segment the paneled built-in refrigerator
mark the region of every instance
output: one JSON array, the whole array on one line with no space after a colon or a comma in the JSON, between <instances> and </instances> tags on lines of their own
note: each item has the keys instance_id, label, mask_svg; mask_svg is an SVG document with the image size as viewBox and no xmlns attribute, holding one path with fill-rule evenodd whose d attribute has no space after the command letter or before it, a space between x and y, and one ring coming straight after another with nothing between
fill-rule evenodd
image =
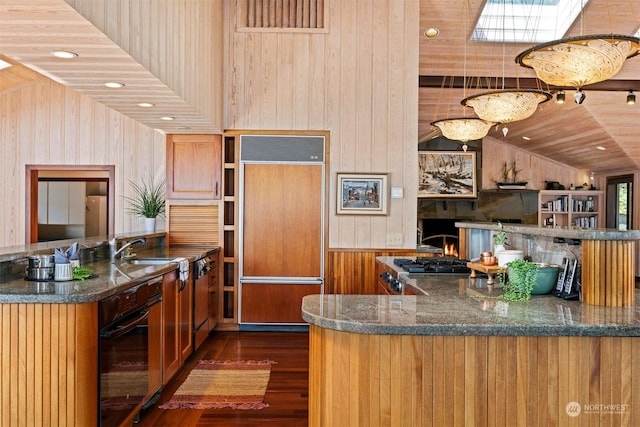
<instances>
[{"instance_id":1,"label":"paneled built-in refrigerator","mask_svg":"<svg viewBox=\"0 0 640 427\"><path fill-rule=\"evenodd\" d=\"M322 136L300 136L242 135L240 141L240 180L239 289L239 321L241 325L261 324L292 325L304 323L301 314L301 302L304 295L321 293L323 289L324 263L325 171L324 158L325 142Z\"/></svg>"}]
</instances>

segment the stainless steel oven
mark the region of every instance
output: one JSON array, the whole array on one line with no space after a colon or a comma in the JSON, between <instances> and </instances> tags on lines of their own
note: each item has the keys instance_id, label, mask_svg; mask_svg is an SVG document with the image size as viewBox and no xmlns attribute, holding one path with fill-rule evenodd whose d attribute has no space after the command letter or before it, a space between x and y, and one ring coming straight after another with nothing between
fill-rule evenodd
<instances>
[{"instance_id":1,"label":"stainless steel oven","mask_svg":"<svg viewBox=\"0 0 640 427\"><path fill-rule=\"evenodd\" d=\"M149 392L149 316L153 306L161 301L161 281L154 281L140 284L102 300L99 303L99 389L100 427L118 426L125 422L133 421L142 407L145 398Z\"/></svg>"}]
</instances>

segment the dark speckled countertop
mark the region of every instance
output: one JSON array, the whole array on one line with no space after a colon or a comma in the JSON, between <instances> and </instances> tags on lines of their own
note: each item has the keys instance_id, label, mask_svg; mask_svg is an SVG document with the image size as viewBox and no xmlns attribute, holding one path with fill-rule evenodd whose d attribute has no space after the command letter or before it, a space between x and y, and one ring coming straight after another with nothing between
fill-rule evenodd
<instances>
[{"instance_id":1,"label":"dark speckled countertop","mask_svg":"<svg viewBox=\"0 0 640 427\"><path fill-rule=\"evenodd\" d=\"M0 283L0 303L65 303L69 304L93 302L101 299L142 282L176 269L178 266L177 262L160 265L137 265L121 260L116 262L102 261L82 265L92 269L95 277L84 281L48 282L38 282L21 279ZM137 254L137 258L186 258L192 261L219 250L218 246L171 246L142 251Z\"/></svg>"},{"instance_id":2,"label":"dark speckled countertop","mask_svg":"<svg viewBox=\"0 0 640 427\"><path fill-rule=\"evenodd\" d=\"M512 302L500 300L501 289L487 286L486 278L471 279L466 275L408 275L400 279L423 294L416 296L350 295L312 295L304 297L302 307L303 319L313 325L329 329L365 334L394 335L477 335L532 336L640 336L640 310L636 307L607 307L587 305L577 301L568 301L549 295L534 295L527 302Z\"/></svg>"}]
</instances>

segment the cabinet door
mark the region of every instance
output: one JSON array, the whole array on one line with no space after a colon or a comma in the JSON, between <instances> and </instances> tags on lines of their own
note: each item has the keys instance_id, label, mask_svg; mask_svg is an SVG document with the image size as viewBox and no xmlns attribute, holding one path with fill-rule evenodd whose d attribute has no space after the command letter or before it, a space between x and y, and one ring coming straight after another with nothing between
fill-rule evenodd
<instances>
[{"instance_id":1,"label":"cabinet door","mask_svg":"<svg viewBox=\"0 0 640 427\"><path fill-rule=\"evenodd\" d=\"M167 140L167 180L166 185L168 199L221 199L221 152L222 148L221 135L168 135Z\"/></svg>"},{"instance_id":2,"label":"cabinet door","mask_svg":"<svg viewBox=\"0 0 640 427\"><path fill-rule=\"evenodd\" d=\"M48 205L48 224L68 224L69 206L69 182L62 182L52 181L49 182Z\"/></svg>"},{"instance_id":3,"label":"cabinet door","mask_svg":"<svg viewBox=\"0 0 640 427\"><path fill-rule=\"evenodd\" d=\"M180 363L183 364L186 359L190 356L193 350L193 341L192 337L193 325L193 313L192 309L193 305L193 289L192 282L188 281L184 283L178 281L180 286L179 297L179 332L180 354Z\"/></svg>"},{"instance_id":4,"label":"cabinet door","mask_svg":"<svg viewBox=\"0 0 640 427\"><path fill-rule=\"evenodd\" d=\"M44 181L38 181L38 224L48 224L48 182Z\"/></svg>"},{"instance_id":5,"label":"cabinet door","mask_svg":"<svg viewBox=\"0 0 640 427\"><path fill-rule=\"evenodd\" d=\"M180 357L179 339L180 323L180 309L178 288L179 284L176 271L172 271L164 276L163 281L162 325L163 347L162 345L163 363L163 384L167 384L180 367L181 362Z\"/></svg>"},{"instance_id":6,"label":"cabinet door","mask_svg":"<svg viewBox=\"0 0 640 427\"><path fill-rule=\"evenodd\" d=\"M76 182L69 182L69 198L68 221L69 224L85 224L86 198L86 183L78 181Z\"/></svg>"}]
</instances>

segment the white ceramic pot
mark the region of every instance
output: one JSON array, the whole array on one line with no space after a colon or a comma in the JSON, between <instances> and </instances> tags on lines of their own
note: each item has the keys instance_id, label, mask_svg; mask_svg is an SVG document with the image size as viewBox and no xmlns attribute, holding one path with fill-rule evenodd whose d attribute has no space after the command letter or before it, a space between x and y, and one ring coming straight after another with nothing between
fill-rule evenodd
<instances>
[{"instance_id":1,"label":"white ceramic pot","mask_svg":"<svg viewBox=\"0 0 640 427\"><path fill-rule=\"evenodd\" d=\"M505 250L497 253L496 255L498 259L498 266L502 267L506 266L510 262L516 260L523 260L523 251L519 250Z\"/></svg>"},{"instance_id":2,"label":"white ceramic pot","mask_svg":"<svg viewBox=\"0 0 640 427\"><path fill-rule=\"evenodd\" d=\"M494 245L494 254L496 257L498 253L503 251L507 249L506 248L504 245Z\"/></svg>"},{"instance_id":3,"label":"white ceramic pot","mask_svg":"<svg viewBox=\"0 0 640 427\"><path fill-rule=\"evenodd\" d=\"M145 224L145 231L148 232L155 232L156 222L156 218L144 218Z\"/></svg>"}]
</instances>

